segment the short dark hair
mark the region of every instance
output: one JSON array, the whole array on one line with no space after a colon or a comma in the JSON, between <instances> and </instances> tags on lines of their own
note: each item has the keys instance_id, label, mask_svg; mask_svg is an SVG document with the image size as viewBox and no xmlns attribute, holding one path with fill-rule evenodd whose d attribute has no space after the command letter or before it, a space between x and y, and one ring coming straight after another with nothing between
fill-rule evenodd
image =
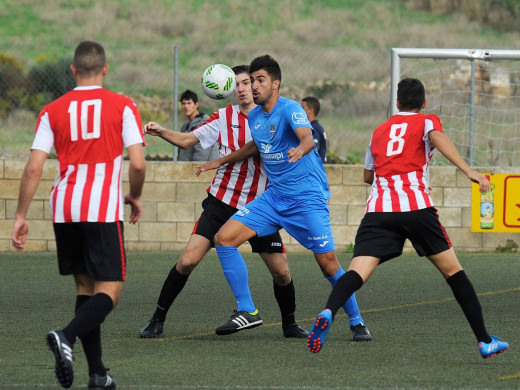
<instances>
[{"instance_id":1,"label":"short dark hair","mask_svg":"<svg viewBox=\"0 0 520 390\"><path fill-rule=\"evenodd\" d=\"M303 97L302 102L305 102L309 108L313 110L315 116L318 116L320 109L320 103L318 99L312 96L308 96L304 98Z\"/></svg>"},{"instance_id":2,"label":"short dark hair","mask_svg":"<svg viewBox=\"0 0 520 390\"><path fill-rule=\"evenodd\" d=\"M282 77L280 67L277 61L269 55L265 55L254 58L249 67L250 73L252 73L261 70L265 70L273 80L277 80L281 81Z\"/></svg>"},{"instance_id":3,"label":"short dark hair","mask_svg":"<svg viewBox=\"0 0 520 390\"><path fill-rule=\"evenodd\" d=\"M186 89L181 95L179 101L181 102L185 100L191 100L195 103L199 102L198 101L198 95L194 92L192 90Z\"/></svg>"},{"instance_id":4,"label":"short dark hair","mask_svg":"<svg viewBox=\"0 0 520 390\"><path fill-rule=\"evenodd\" d=\"M401 80L398 84L397 95L397 99L399 102L400 108L406 110L421 109L423 104L425 100L425 90L424 86L421 81L415 78L406 78Z\"/></svg>"},{"instance_id":5,"label":"short dark hair","mask_svg":"<svg viewBox=\"0 0 520 390\"><path fill-rule=\"evenodd\" d=\"M236 65L238 66L234 66L232 69L235 75L238 75L243 73L250 74L249 70L249 66L247 65Z\"/></svg>"},{"instance_id":6,"label":"short dark hair","mask_svg":"<svg viewBox=\"0 0 520 390\"><path fill-rule=\"evenodd\" d=\"M102 45L93 41L81 41L75 49L73 63L76 69L77 76L92 76L101 72L106 64L106 58L105 51Z\"/></svg>"}]
</instances>

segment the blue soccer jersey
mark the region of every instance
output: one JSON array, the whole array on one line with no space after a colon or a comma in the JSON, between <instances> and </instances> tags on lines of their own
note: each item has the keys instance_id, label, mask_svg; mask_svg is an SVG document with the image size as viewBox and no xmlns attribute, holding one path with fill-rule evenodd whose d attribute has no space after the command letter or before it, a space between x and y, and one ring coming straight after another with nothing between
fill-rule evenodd
<instances>
[{"instance_id":1,"label":"blue soccer jersey","mask_svg":"<svg viewBox=\"0 0 520 390\"><path fill-rule=\"evenodd\" d=\"M294 101L280 96L271 113L265 113L260 106L255 107L249 114L248 121L253 139L261 154L269 181L268 188L283 197L300 198L308 198L314 196L329 199L330 195L326 174L319 155L315 149L294 163L289 163L288 151L292 148L301 144L295 132L297 128L302 127L312 128L306 114L301 105Z\"/></svg>"}]
</instances>

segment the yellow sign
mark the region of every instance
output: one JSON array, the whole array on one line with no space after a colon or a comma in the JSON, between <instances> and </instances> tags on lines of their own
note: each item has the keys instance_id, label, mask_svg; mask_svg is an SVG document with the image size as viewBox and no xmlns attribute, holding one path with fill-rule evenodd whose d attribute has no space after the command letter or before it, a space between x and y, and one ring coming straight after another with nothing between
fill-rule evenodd
<instances>
[{"instance_id":1,"label":"yellow sign","mask_svg":"<svg viewBox=\"0 0 520 390\"><path fill-rule=\"evenodd\" d=\"M472 186L471 232L520 232L520 174L486 174L490 180L492 190L482 194L480 193L478 185L474 183Z\"/></svg>"}]
</instances>

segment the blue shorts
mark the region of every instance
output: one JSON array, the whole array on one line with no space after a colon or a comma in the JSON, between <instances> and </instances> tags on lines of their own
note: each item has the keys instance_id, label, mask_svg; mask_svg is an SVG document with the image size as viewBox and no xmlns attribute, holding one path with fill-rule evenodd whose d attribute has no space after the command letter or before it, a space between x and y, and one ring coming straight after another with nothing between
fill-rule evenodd
<instances>
[{"instance_id":1,"label":"blue shorts","mask_svg":"<svg viewBox=\"0 0 520 390\"><path fill-rule=\"evenodd\" d=\"M309 199L298 199L282 198L275 195L268 189L261 196L244 206L231 217L256 231L257 235L260 237L272 234L283 228L302 245L315 253L326 253L335 250L334 239L332 233L327 202L325 198Z\"/></svg>"}]
</instances>

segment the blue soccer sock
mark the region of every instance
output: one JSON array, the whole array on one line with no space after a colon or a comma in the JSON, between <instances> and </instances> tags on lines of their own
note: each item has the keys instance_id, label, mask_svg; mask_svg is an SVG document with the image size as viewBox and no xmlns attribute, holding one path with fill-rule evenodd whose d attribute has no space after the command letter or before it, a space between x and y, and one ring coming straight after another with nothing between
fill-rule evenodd
<instances>
[{"instance_id":1,"label":"blue soccer sock","mask_svg":"<svg viewBox=\"0 0 520 390\"><path fill-rule=\"evenodd\" d=\"M361 315L355 295L356 294L352 294L343 306L344 311L345 311L349 318L349 325L354 326L364 322ZM345 273L344 269L340 266L339 270L337 272L334 276L326 276L326 279L331 283L332 287L334 287L338 279Z\"/></svg>"},{"instance_id":2,"label":"blue soccer sock","mask_svg":"<svg viewBox=\"0 0 520 390\"><path fill-rule=\"evenodd\" d=\"M251 313L255 312L256 308L253 302L250 292L248 282L248 270L243 258L236 247L221 246L215 245L216 250L222 266L224 274L230 286L237 301L237 310Z\"/></svg>"}]
</instances>

